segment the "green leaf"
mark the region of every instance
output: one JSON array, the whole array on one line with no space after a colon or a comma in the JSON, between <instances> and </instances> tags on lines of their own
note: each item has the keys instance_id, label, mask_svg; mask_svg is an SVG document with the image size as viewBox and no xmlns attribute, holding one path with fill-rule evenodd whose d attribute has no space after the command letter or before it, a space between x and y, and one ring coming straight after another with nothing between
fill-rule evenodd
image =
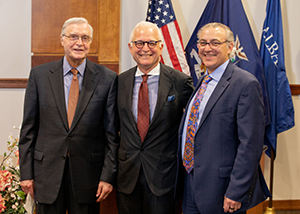
<instances>
[{"instance_id":1,"label":"green leaf","mask_svg":"<svg viewBox=\"0 0 300 214\"><path fill-rule=\"evenodd\" d=\"M11 169L9 171L14 174L19 175L18 169L17 171L14 167L8 167Z\"/></svg>"},{"instance_id":2,"label":"green leaf","mask_svg":"<svg viewBox=\"0 0 300 214\"><path fill-rule=\"evenodd\" d=\"M22 191L17 191L16 193L21 199L25 200L25 193Z\"/></svg>"},{"instance_id":3,"label":"green leaf","mask_svg":"<svg viewBox=\"0 0 300 214\"><path fill-rule=\"evenodd\" d=\"M24 214L26 210L25 209L24 207L21 207L19 211L19 214Z\"/></svg>"},{"instance_id":4,"label":"green leaf","mask_svg":"<svg viewBox=\"0 0 300 214\"><path fill-rule=\"evenodd\" d=\"M4 157L6 157L6 151L4 154Z\"/></svg>"},{"instance_id":5,"label":"green leaf","mask_svg":"<svg viewBox=\"0 0 300 214\"><path fill-rule=\"evenodd\" d=\"M9 209L4 212L1 213L5 214L10 214L14 213L15 210L11 208Z\"/></svg>"}]
</instances>

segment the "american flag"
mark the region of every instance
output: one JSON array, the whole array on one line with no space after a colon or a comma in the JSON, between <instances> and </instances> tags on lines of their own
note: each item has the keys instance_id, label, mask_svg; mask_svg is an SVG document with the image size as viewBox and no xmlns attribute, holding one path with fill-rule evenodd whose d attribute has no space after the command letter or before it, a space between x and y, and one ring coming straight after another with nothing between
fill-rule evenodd
<instances>
[{"instance_id":1,"label":"american flag","mask_svg":"<svg viewBox=\"0 0 300 214\"><path fill-rule=\"evenodd\" d=\"M190 75L189 67L185 57L183 45L182 38L179 26L176 19L175 14L173 10L172 4L170 0L149 0L149 3L147 13L147 17L146 21L154 23L160 28L163 36L163 41L164 46L161 57L161 62L174 68L188 75Z\"/></svg>"}]
</instances>

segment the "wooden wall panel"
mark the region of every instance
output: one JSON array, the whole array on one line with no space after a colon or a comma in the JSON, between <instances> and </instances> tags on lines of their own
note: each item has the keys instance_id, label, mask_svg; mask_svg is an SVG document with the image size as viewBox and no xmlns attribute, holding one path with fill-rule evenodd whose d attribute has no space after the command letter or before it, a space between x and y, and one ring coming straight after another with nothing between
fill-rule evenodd
<instances>
[{"instance_id":1,"label":"wooden wall panel","mask_svg":"<svg viewBox=\"0 0 300 214\"><path fill-rule=\"evenodd\" d=\"M101 64L113 70L118 73L119 69L119 55L120 11L120 0L63 0L49 0L45 1L37 0L32 0L32 33L31 46L33 55L32 58L32 67L61 58L64 54L59 38L62 25L69 17L85 17L90 23L94 30L90 53L88 57L91 61ZM25 88L27 81L23 79L2 78L0 81L0 88Z\"/></svg>"},{"instance_id":2,"label":"wooden wall panel","mask_svg":"<svg viewBox=\"0 0 300 214\"><path fill-rule=\"evenodd\" d=\"M120 1L112 0L113 1L105 0L100 0L100 5L99 18L100 22L99 29L99 62L110 63L114 64L119 63L119 44L120 22Z\"/></svg>"},{"instance_id":3,"label":"wooden wall panel","mask_svg":"<svg viewBox=\"0 0 300 214\"><path fill-rule=\"evenodd\" d=\"M98 0L91 0L87 1L83 0L49 0L45 1L37 0L32 0L32 41L31 45L33 54L40 53L38 54L55 53L63 53L64 51L60 43L59 37L63 23L68 19L72 17L82 17L86 18L94 29L93 37L94 37L91 47L90 53L97 53L98 49L98 13L99 7Z\"/></svg>"}]
</instances>

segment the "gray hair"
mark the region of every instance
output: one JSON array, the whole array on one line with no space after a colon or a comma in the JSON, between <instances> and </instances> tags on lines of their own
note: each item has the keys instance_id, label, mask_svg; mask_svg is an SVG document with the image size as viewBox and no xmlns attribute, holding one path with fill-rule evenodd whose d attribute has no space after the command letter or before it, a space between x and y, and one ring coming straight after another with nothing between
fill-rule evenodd
<instances>
[{"instance_id":1,"label":"gray hair","mask_svg":"<svg viewBox=\"0 0 300 214\"><path fill-rule=\"evenodd\" d=\"M92 26L88 23L87 19L86 19L82 17L74 17L72 18L71 18L65 21L65 22L62 27L61 32L61 37L64 33L65 35L65 30L68 25L73 24L80 24L84 23L88 25L90 29L91 35L90 35L92 39L93 37L93 30Z\"/></svg>"},{"instance_id":2,"label":"gray hair","mask_svg":"<svg viewBox=\"0 0 300 214\"><path fill-rule=\"evenodd\" d=\"M232 43L233 43L234 46L234 35L230 28L227 26L221 23L216 22L212 22L205 25L198 31L197 36L199 40L200 38L200 36L203 31L204 30L211 27L211 28L215 28L219 27L222 28L226 31L226 36L227 46L229 49L229 44ZM234 47L229 55L229 59L233 58L235 54L235 50Z\"/></svg>"},{"instance_id":3,"label":"gray hair","mask_svg":"<svg viewBox=\"0 0 300 214\"><path fill-rule=\"evenodd\" d=\"M142 21L140 22L135 26L130 35L129 42L132 46L132 43L131 43L135 32L137 28L142 27L154 28L156 31L157 29L158 35L159 38L157 39L163 41L163 37L161 31L156 24L155 24L151 22L146 21ZM160 45L161 47L161 42Z\"/></svg>"}]
</instances>

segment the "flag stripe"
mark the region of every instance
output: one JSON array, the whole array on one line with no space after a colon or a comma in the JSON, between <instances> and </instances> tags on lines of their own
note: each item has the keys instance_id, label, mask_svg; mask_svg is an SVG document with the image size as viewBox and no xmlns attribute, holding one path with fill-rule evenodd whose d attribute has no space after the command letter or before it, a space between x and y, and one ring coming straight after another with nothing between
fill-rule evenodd
<instances>
[{"instance_id":1,"label":"flag stripe","mask_svg":"<svg viewBox=\"0 0 300 214\"><path fill-rule=\"evenodd\" d=\"M174 25L176 29L178 37L179 38L182 49L184 49L183 44L183 42L180 30L177 20L175 20L174 23Z\"/></svg>"},{"instance_id":2,"label":"flag stripe","mask_svg":"<svg viewBox=\"0 0 300 214\"><path fill-rule=\"evenodd\" d=\"M168 51L166 47L165 39L163 37L163 41L164 47L162 51L161 58L162 61L160 61L166 65L173 67L173 64L170 58Z\"/></svg>"},{"instance_id":3,"label":"flag stripe","mask_svg":"<svg viewBox=\"0 0 300 214\"><path fill-rule=\"evenodd\" d=\"M178 61L178 59L176 55L175 49L173 45L173 42L170 35L169 29L167 25L165 25L162 27L161 28L165 42L166 47L167 51L172 63L174 69L176 69L182 71ZM163 58L165 57L163 54Z\"/></svg>"},{"instance_id":4,"label":"flag stripe","mask_svg":"<svg viewBox=\"0 0 300 214\"><path fill-rule=\"evenodd\" d=\"M178 33L179 27L177 22L175 19L175 21L169 24L168 23L168 27L172 41L174 41L173 44L178 59L178 63L181 62L183 63L179 64L180 67L181 65L181 71L182 71L188 75L190 75L188 65L185 58L185 55L182 42L181 37Z\"/></svg>"},{"instance_id":5,"label":"flag stripe","mask_svg":"<svg viewBox=\"0 0 300 214\"><path fill-rule=\"evenodd\" d=\"M164 47L162 51L161 62L178 70L183 72L188 75L190 75L189 68L186 59L184 51L182 39L180 29L175 16L172 6L172 2L169 0L149 0L149 4L147 12L147 16L146 20L155 23L160 29L163 36L163 41Z\"/></svg>"}]
</instances>

